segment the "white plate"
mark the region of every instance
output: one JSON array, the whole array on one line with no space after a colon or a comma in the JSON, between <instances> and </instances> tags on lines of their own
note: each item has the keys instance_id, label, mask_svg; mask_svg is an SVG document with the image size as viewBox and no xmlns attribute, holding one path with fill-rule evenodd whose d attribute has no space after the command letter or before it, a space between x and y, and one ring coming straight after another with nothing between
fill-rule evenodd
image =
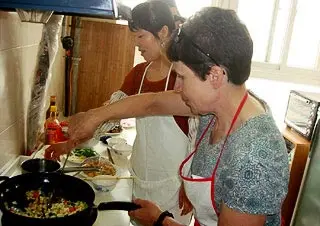
<instances>
[{"instance_id":1,"label":"white plate","mask_svg":"<svg viewBox=\"0 0 320 226\"><path fill-rule=\"evenodd\" d=\"M81 158L77 156L71 154L68 159L67 161L74 164L80 164L78 165L82 164L82 162L87 158ZM65 154L64 158L66 159L67 156Z\"/></svg>"},{"instance_id":2,"label":"white plate","mask_svg":"<svg viewBox=\"0 0 320 226\"><path fill-rule=\"evenodd\" d=\"M87 160L87 157L80 157L76 156L71 153L67 161L68 162L74 164L81 165L86 158ZM63 155L63 160L65 161L67 156L68 155ZM98 152L97 155L95 156L98 156Z\"/></svg>"},{"instance_id":3,"label":"white plate","mask_svg":"<svg viewBox=\"0 0 320 226\"><path fill-rule=\"evenodd\" d=\"M119 133L102 133L106 136L116 136L121 134L121 132Z\"/></svg>"},{"instance_id":4,"label":"white plate","mask_svg":"<svg viewBox=\"0 0 320 226\"><path fill-rule=\"evenodd\" d=\"M123 128L127 128L127 129L135 127L136 123L135 118L130 118L126 119L122 119L120 122L120 124Z\"/></svg>"}]
</instances>

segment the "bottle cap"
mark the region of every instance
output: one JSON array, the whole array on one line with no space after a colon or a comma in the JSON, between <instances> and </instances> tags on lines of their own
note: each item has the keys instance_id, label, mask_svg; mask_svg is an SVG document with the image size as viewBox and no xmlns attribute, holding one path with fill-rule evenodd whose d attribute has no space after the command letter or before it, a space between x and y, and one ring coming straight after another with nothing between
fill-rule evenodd
<instances>
[{"instance_id":1,"label":"bottle cap","mask_svg":"<svg viewBox=\"0 0 320 226\"><path fill-rule=\"evenodd\" d=\"M57 106L51 106L50 109L51 112L56 112L57 110Z\"/></svg>"},{"instance_id":2,"label":"bottle cap","mask_svg":"<svg viewBox=\"0 0 320 226\"><path fill-rule=\"evenodd\" d=\"M57 96L54 95L50 96L50 101L56 101L56 97Z\"/></svg>"}]
</instances>

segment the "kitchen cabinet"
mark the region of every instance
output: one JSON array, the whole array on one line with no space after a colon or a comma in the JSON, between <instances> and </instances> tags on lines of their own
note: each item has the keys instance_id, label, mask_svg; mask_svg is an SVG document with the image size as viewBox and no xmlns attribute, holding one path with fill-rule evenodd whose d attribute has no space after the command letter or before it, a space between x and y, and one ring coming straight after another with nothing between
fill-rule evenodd
<instances>
[{"instance_id":1,"label":"kitchen cabinet","mask_svg":"<svg viewBox=\"0 0 320 226\"><path fill-rule=\"evenodd\" d=\"M133 33L129 29L127 25L118 24L107 22L103 20L91 20L81 19L79 54L81 59L79 62L77 88L76 112L87 111L87 110L101 106L111 95L115 91L119 89L126 75L133 66L134 60L134 54L135 50L134 37Z\"/></svg>"},{"instance_id":2,"label":"kitchen cabinet","mask_svg":"<svg viewBox=\"0 0 320 226\"><path fill-rule=\"evenodd\" d=\"M287 197L284 202L282 208L282 216L285 222L285 226L289 226L292 218L297 199L306 163L309 154L310 146L310 142L299 134L292 130L287 126L282 132L285 139L292 145L292 149L290 151L289 155L291 155L290 160L290 177Z\"/></svg>"},{"instance_id":3,"label":"kitchen cabinet","mask_svg":"<svg viewBox=\"0 0 320 226\"><path fill-rule=\"evenodd\" d=\"M47 1L39 0L0 0L0 8L7 8L11 9L14 8L33 9L55 11L61 13L69 13L67 14L73 13L92 16L108 18L113 18L118 17L114 8L114 2L111 0L89 0L91 1L83 0L45 0Z\"/></svg>"}]
</instances>

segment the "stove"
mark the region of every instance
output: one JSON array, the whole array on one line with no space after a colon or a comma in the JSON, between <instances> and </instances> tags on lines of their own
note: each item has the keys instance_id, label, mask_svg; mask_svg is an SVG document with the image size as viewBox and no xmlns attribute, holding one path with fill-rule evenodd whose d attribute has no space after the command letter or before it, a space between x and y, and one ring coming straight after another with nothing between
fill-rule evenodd
<instances>
[{"instance_id":1,"label":"stove","mask_svg":"<svg viewBox=\"0 0 320 226\"><path fill-rule=\"evenodd\" d=\"M94 211L98 215L89 219L95 219L95 221L87 222L82 221L76 225L83 226L102 226L106 225L111 226L120 226L118 225L129 226L130 224L130 219L126 211L98 211L100 212ZM114 190L107 192L95 191L95 203L96 205L102 202L115 201L132 201L132 179L127 180L120 180L117 184ZM20 155L8 166L4 169L0 169L0 176L6 176L11 177L22 174L20 166L22 162L31 158L28 156ZM15 222L6 215L2 216L2 212L0 210L0 218L1 216L0 226L28 226L23 222ZM126 166L121 166L121 167L126 175L123 176L129 176L130 174ZM102 151L102 147L99 143L95 149L98 153ZM66 225L67 226L73 225L74 221L72 224ZM45 146L43 149L47 148ZM39 154L42 152L40 150ZM45 226L50 226L46 224Z\"/></svg>"}]
</instances>

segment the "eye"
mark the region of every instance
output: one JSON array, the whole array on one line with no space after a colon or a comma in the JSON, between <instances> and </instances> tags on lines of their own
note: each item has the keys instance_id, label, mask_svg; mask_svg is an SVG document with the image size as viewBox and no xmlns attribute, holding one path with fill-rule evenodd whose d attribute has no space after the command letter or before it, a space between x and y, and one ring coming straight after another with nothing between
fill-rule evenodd
<instances>
[{"instance_id":1,"label":"eye","mask_svg":"<svg viewBox=\"0 0 320 226\"><path fill-rule=\"evenodd\" d=\"M138 35L138 38L142 38L144 36L142 35Z\"/></svg>"}]
</instances>

